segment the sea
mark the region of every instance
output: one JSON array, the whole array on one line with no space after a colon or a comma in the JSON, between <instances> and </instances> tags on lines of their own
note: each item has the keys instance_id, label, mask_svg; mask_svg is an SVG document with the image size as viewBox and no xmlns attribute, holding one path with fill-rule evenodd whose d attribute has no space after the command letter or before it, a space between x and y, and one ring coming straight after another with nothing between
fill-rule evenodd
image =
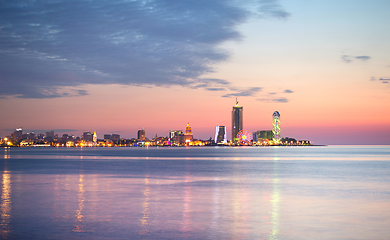
<instances>
[{"instance_id":1,"label":"sea","mask_svg":"<svg viewBox=\"0 0 390 240\"><path fill-rule=\"evenodd\" d=\"M102 148L0 148L0 239L390 239L390 146L275 146L271 147L160 147L138 148L132 147Z\"/></svg>"}]
</instances>

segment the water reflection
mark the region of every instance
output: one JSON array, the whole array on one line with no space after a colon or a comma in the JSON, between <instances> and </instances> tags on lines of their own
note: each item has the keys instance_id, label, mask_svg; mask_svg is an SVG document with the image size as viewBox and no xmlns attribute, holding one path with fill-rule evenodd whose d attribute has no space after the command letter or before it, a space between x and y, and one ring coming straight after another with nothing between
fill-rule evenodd
<instances>
[{"instance_id":1,"label":"water reflection","mask_svg":"<svg viewBox=\"0 0 390 240\"><path fill-rule=\"evenodd\" d=\"M75 232L84 232L85 230L85 226L83 223L84 214L83 216L84 200L85 202L84 195L84 191L85 193L83 179L84 176L81 173L79 176L79 182L78 186L79 188L77 198L78 196L78 208L76 211L76 224L75 229L72 230Z\"/></svg>"},{"instance_id":2,"label":"water reflection","mask_svg":"<svg viewBox=\"0 0 390 240\"><path fill-rule=\"evenodd\" d=\"M10 149L8 148L4 148L4 159L10 159Z\"/></svg>"},{"instance_id":3,"label":"water reflection","mask_svg":"<svg viewBox=\"0 0 390 240\"><path fill-rule=\"evenodd\" d=\"M232 204L233 217L233 221L232 232L234 239L242 239L247 237L248 232L246 226L247 221L249 216L247 207L248 201L248 189L245 187L243 188L242 186L246 186L247 182L246 176L242 174L239 164L235 164L232 170L234 175L233 181L234 187L231 194L234 196L228 201L232 201L228 204Z\"/></svg>"},{"instance_id":4,"label":"water reflection","mask_svg":"<svg viewBox=\"0 0 390 240\"><path fill-rule=\"evenodd\" d=\"M216 229L218 229L218 224L220 217L220 187L218 183L220 178L216 177L214 179L215 185L214 185L213 204L212 210L213 214L212 217L211 230Z\"/></svg>"},{"instance_id":5,"label":"water reflection","mask_svg":"<svg viewBox=\"0 0 390 240\"><path fill-rule=\"evenodd\" d=\"M149 179L149 175L146 175L144 180L145 184L145 188L143 192L144 198L145 196L143 203L142 202L143 210L143 215L141 219L140 220L142 224L141 230L140 233L141 236L148 236L149 234L148 225L149 225L148 221L150 213L149 205L150 203L150 194Z\"/></svg>"},{"instance_id":6,"label":"water reflection","mask_svg":"<svg viewBox=\"0 0 390 240\"><path fill-rule=\"evenodd\" d=\"M271 205L271 220L272 228L271 233L269 239L276 239L278 238L279 228L279 205L280 201L279 184L279 176L278 161L279 159L275 157L273 163L272 185L272 195L270 199Z\"/></svg>"},{"instance_id":7,"label":"water reflection","mask_svg":"<svg viewBox=\"0 0 390 240\"><path fill-rule=\"evenodd\" d=\"M190 237L190 233L192 229L192 222L191 215L192 211L191 207L192 197L192 177L190 172L187 172L185 177L184 190L184 200L183 204L182 221L180 230L183 234L182 233L182 238L186 238Z\"/></svg>"},{"instance_id":8,"label":"water reflection","mask_svg":"<svg viewBox=\"0 0 390 240\"><path fill-rule=\"evenodd\" d=\"M1 205L0 212L1 212L0 233L1 238L6 239L9 234L11 231L10 225L11 215L11 175L9 171L4 171L3 173L2 182L2 186Z\"/></svg>"},{"instance_id":9,"label":"water reflection","mask_svg":"<svg viewBox=\"0 0 390 240\"><path fill-rule=\"evenodd\" d=\"M57 173L54 183L54 197L53 214L53 221L58 221L59 217L59 201L60 199L59 194L60 196L59 189L59 176Z\"/></svg>"}]
</instances>

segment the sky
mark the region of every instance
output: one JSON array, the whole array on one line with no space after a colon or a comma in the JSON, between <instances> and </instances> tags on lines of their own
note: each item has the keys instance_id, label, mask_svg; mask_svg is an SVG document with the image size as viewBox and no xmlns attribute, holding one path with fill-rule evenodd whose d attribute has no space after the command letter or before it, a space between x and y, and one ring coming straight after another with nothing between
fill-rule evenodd
<instances>
[{"instance_id":1,"label":"sky","mask_svg":"<svg viewBox=\"0 0 390 240\"><path fill-rule=\"evenodd\" d=\"M312 1L304 0L207 0L187 1L159 0L87 1L58 0L52 1L40 0L18 1L0 1L0 136L10 135L15 128L22 127L24 132L34 131L38 133L53 130L60 135L66 133L78 136L85 131L96 131L100 139L105 134L119 133L123 138L135 138L138 130L144 127L147 137L167 136L169 130L184 130L187 123L191 124L194 138L207 139L214 136L215 125L227 126L228 139L231 134L231 113L236 97L244 110L244 128L252 132L272 129L272 113L279 110L281 116L281 136L311 141L316 144L390 144L390 0L345 0L341 1L325 0Z\"/></svg>"}]
</instances>

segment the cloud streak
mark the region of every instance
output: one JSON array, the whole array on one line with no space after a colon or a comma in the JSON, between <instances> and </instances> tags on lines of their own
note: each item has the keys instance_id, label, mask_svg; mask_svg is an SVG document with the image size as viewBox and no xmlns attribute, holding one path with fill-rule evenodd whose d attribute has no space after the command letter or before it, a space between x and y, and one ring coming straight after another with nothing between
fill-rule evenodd
<instances>
[{"instance_id":1,"label":"cloud streak","mask_svg":"<svg viewBox=\"0 0 390 240\"><path fill-rule=\"evenodd\" d=\"M254 96L263 89L260 87L250 87L252 88L248 88L240 90L235 89L234 88L235 92L223 95L222 97L227 97L225 98L231 97L235 97L250 96Z\"/></svg>"},{"instance_id":2,"label":"cloud streak","mask_svg":"<svg viewBox=\"0 0 390 240\"><path fill-rule=\"evenodd\" d=\"M254 17L286 19L289 15L276 1L266 0L238 2L233 0L221 1L217 0L179 1L162 0L132 1L76 1L68 0L48 1L40 0L28 2L15 0L3 2L0 7L0 96L15 96L23 98L48 98L72 96L82 96L88 93L81 88L85 84L117 84L147 86L180 86L192 88L204 88L212 92L227 85L227 81L223 80L201 79L202 75L212 72L214 64L229 60L229 53L219 48L220 44L227 41L239 41L242 37L236 27Z\"/></svg>"},{"instance_id":3,"label":"cloud streak","mask_svg":"<svg viewBox=\"0 0 390 240\"><path fill-rule=\"evenodd\" d=\"M279 97L281 98L265 98L257 99L257 101L259 101L267 103L287 103L288 101L288 99L283 97Z\"/></svg>"},{"instance_id":4,"label":"cloud streak","mask_svg":"<svg viewBox=\"0 0 390 240\"><path fill-rule=\"evenodd\" d=\"M386 84L390 82L390 78L382 78L376 79L375 77L371 77L370 80L370 81L374 81L378 80L381 81L381 82Z\"/></svg>"},{"instance_id":5,"label":"cloud streak","mask_svg":"<svg viewBox=\"0 0 390 240\"><path fill-rule=\"evenodd\" d=\"M349 63L356 59L358 60L365 61L369 60L372 58L369 56L357 56L345 55L341 55L342 62L343 60L345 63Z\"/></svg>"}]
</instances>

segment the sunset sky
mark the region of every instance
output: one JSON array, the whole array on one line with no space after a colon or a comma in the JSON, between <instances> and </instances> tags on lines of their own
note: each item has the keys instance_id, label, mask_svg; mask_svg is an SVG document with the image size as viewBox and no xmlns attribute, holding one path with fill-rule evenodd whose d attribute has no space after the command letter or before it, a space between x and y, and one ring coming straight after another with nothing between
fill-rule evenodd
<instances>
[{"instance_id":1,"label":"sunset sky","mask_svg":"<svg viewBox=\"0 0 390 240\"><path fill-rule=\"evenodd\" d=\"M185 0L75 1L67 0L45 1L14 1L0 1L0 136L10 135L14 128L22 127L25 132L34 131L38 133L53 130L59 134L67 133L79 136L85 131L96 131L100 139L107 133L117 133L126 138L136 137L137 130L144 127L147 137L167 136L169 130L183 130L189 121L195 138L206 139L214 137L215 125L226 125L229 139L231 132L231 111L237 96L240 105L244 107L244 128L252 132L272 129L272 113L277 110L281 115L281 135L303 140L310 140L317 144L390 144L390 1L336 0L259 0L237 1L203 0L189 1Z\"/></svg>"}]
</instances>

